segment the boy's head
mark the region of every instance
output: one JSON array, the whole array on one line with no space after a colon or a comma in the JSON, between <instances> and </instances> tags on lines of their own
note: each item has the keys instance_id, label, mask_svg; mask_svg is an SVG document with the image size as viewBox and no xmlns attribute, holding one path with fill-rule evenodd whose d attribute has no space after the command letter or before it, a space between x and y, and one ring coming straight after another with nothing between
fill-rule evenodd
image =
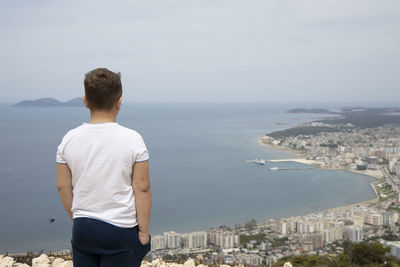
<instances>
[{"instance_id":1,"label":"boy's head","mask_svg":"<svg viewBox=\"0 0 400 267\"><path fill-rule=\"evenodd\" d=\"M115 105L119 100L122 95L122 90L121 77L120 73L115 73L105 68L98 68L88 72L85 76L84 84L85 90L85 94L88 107L91 111L100 110L105 110L107 111L112 110Z\"/></svg>"}]
</instances>

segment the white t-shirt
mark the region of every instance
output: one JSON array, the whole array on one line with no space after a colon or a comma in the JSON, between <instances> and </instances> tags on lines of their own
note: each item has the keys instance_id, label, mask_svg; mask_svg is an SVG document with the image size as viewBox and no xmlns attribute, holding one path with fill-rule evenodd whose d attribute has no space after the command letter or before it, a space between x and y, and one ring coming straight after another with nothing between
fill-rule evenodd
<instances>
[{"instance_id":1,"label":"white t-shirt","mask_svg":"<svg viewBox=\"0 0 400 267\"><path fill-rule=\"evenodd\" d=\"M113 122L95 124L85 123L67 133L58 147L56 158L57 163L67 164L72 174L73 196L72 210L73 218L86 217L102 220L120 227L129 228L137 225L135 202L132 186L132 167L135 162L143 162L149 159L148 151L140 134L135 131Z\"/></svg>"}]
</instances>

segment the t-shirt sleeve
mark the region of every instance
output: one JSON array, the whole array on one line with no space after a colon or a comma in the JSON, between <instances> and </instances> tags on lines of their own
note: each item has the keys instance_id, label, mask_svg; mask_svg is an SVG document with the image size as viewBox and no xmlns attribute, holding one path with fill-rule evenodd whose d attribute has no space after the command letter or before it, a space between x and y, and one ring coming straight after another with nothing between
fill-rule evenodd
<instances>
[{"instance_id":1,"label":"t-shirt sleeve","mask_svg":"<svg viewBox=\"0 0 400 267\"><path fill-rule=\"evenodd\" d=\"M143 139L139 133L136 139L134 151L134 162L143 162L149 160L149 154L146 146Z\"/></svg>"},{"instance_id":2,"label":"t-shirt sleeve","mask_svg":"<svg viewBox=\"0 0 400 267\"><path fill-rule=\"evenodd\" d=\"M63 148L64 146L62 141L61 144L57 147L56 158L56 162L62 164L67 164L67 163L64 157L63 150Z\"/></svg>"}]
</instances>

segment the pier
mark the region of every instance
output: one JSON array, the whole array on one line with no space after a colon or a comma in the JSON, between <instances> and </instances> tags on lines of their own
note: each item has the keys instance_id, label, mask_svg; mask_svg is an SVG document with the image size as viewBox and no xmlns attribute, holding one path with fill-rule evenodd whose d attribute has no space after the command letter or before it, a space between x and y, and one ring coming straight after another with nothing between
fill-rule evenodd
<instances>
[{"instance_id":1,"label":"pier","mask_svg":"<svg viewBox=\"0 0 400 267\"><path fill-rule=\"evenodd\" d=\"M294 162L309 165L318 165L318 162L314 160L311 160L298 158L296 159L278 159L268 160L260 159L250 160L246 160L243 162L252 163L256 163L262 165L263 165L268 162L275 163Z\"/></svg>"},{"instance_id":2,"label":"pier","mask_svg":"<svg viewBox=\"0 0 400 267\"><path fill-rule=\"evenodd\" d=\"M280 159L272 160L268 160L268 162L276 163L287 162L293 162L300 163L304 164L311 165L317 164L315 160L302 159L298 158L296 159Z\"/></svg>"},{"instance_id":3,"label":"pier","mask_svg":"<svg viewBox=\"0 0 400 267\"><path fill-rule=\"evenodd\" d=\"M276 167L272 167L267 170L273 171L288 170L310 170L315 169L311 167L295 168L284 168Z\"/></svg>"}]
</instances>

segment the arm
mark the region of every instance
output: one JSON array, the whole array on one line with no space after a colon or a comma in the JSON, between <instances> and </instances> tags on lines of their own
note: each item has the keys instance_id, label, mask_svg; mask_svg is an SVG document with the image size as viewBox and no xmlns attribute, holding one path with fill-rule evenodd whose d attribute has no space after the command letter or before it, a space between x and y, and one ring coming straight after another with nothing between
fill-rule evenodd
<instances>
[{"instance_id":1,"label":"arm","mask_svg":"<svg viewBox=\"0 0 400 267\"><path fill-rule=\"evenodd\" d=\"M64 208L71 219L72 221L73 219L71 210L72 206L73 193L72 188L73 190L72 183L72 177L71 172L67 164L63 164L57 163L57 187L60 197L62 203L64 207Z\"/></svg>"},{"instance_id":2,"label":"arm","mask_svg":"<svg viewBox=\"0 0 400 267\"><path fill-rule=\"evenodd\" d=\"M150 187L149 172L149 160L144 162L138 162L134 163L133 167L132 176L132 186L134 193L135 197L136 209L136 213L138 222L139 232L139 238L143 245L149 242L149 234L148 230L149 228L151 208L152 198Z\"/></svg>"}]
</instances>

